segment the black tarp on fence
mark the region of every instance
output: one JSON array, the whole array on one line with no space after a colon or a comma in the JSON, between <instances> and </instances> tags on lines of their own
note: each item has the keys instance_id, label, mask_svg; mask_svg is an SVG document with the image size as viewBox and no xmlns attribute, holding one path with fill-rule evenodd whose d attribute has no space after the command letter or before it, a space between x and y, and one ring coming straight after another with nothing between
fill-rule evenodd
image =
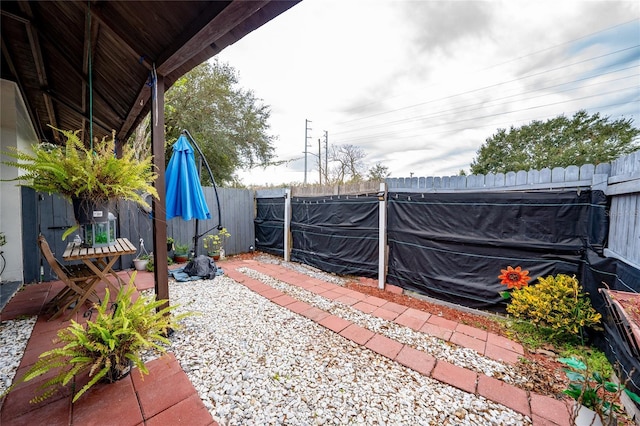
<instances>
[{"instance_id":1,"label":"black tarp on fence","mask_svg":"<svg viewBox=\"0 0 640 426\"><path fill-rule=\"evenodd\" d=\"M497 275L508 266L520 266L529 270L532 277L552 275L560 273L579 275L586 249L602 250L608 226L606 213L607 199L602 191L554 192L487 192L463 193L393 193L389 196L388 228L389 262L387 282L443 300L466 306L502 311L505 305L498 293L506 288L498 283Z\"/></svg>"},{"instance_id":2,"label":"black tarp on fence","mask_svg":"<svg viewBox=\"0 0 640 426\"><path fill-rule=\"evenodd\" d=\"M378 265L378 199L374 196L351 196L297 197L292 198L292 211L291 230L293 242L292 251L292 260L315 266L325 271L348 275L349 274L376 278Z\"/></svg>"},{"instance_id":3,"label":"black tarp on fence","mask_svg":"<svg viewBox=\"0 0 640 426\"><path fill-rule=\"evenodd\" d=\"M256 198L256 216L254 221L256 249L265 252L281 256L284 256L284 213L285 201L284 197L279 197L275 198Z\"/></svg>"}]
</instances>

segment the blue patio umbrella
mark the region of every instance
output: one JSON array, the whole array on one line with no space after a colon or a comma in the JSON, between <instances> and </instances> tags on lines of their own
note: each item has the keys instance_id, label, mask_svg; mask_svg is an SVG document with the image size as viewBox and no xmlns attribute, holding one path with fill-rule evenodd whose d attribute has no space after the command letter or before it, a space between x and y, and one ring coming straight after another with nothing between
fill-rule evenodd
<instances>
[{"instance_id":1,"label":"blue patio umbrella","mask_svg":"<svg viewBox=\"0 0 640 426\"><path fill-rule=\"evenodd\" d=\"M198 219L202 220L211 219L210 212L206 202L200 181L199 175L195 160L194 150L183 133L173 145L173 153L166 170L165 180L166 186L166 218L169 219L180 216L185 220Z\"/></svg>"}]
</instances>

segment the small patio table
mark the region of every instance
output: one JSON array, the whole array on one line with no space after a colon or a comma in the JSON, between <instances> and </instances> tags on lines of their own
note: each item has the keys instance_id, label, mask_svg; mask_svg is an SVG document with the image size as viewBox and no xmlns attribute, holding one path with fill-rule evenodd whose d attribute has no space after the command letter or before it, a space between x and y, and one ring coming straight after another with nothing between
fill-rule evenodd
<instances>
[{"instance_id":1,"label":"small patio table","mask_svg":"<svg viewBox=\"0 0 640 426\"><path fill-rule=\"evenodd\" d=\"M103 281L116 292L119 291L108 278L108 275L114 276L120 286L126 284L116 273L112 268L115 263L122 255L131 254L135 254L137 251L136 247L126 238L118 238L113 245L105 247L83 247L81 243L77 243L73 242L69 243L62 256L64 261L68 261L81 260L90 270L94 272L99 279L95 282ZM94 284L90 290L96 285Z\"/></svg>"}]
</instances>

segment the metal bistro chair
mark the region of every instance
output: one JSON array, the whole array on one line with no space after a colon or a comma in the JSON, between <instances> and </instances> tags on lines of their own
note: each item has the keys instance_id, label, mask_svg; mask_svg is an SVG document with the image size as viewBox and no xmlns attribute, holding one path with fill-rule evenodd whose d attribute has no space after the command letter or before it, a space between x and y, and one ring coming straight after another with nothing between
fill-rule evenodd
<instances>
[{"instance_id":1,"label":"metal bistro chair","mask_svg":"<svg viewBox=\"0 0 640 426\"><path fill-rule=\"evenodd\" d=\"M92 287L101 279L90 269L85 265L63 265L56 259L51 251L50 247L43 235L38 236L38 245L42 254L58 278L65 283L65 288L60 291L47 305L45 309L45 313L54 313L48 321L53 320L62 314L75 303L75 305L67 317L67 319L71 318L88 299L94 302L100 301Z\"/></svg>"}]
</instances>

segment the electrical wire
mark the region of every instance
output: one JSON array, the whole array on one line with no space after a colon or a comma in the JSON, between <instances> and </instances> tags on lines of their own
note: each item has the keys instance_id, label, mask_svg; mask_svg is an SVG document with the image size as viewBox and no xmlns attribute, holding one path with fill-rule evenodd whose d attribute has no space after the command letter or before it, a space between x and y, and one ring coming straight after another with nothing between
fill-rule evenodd
<instances>
[{"instance_id":1,"label":"electrical wire","mask_svg":"<svg viewBox=\"0 0 640 426\"><path fill-rule=\"evenodd\" d=\"M640 20L639 17L631 20L594 32L585 35L562 43L515 58L477 70L470 71L468 74L474 75L478 73L502 66L507 64L521 60L552 50L574 43L578 41L592 37L596 35L608 32L617 28L619 28ZM376 101L365 104L351 111L356 111L359 109L368 110L371 105L379 104L381 103L397 97L404 96L404 94L375 100ZM344 121L336 124L340 125L344 124L361 119L362 118L356 118L356 119Z\"/></svg>"}]
</instances>

